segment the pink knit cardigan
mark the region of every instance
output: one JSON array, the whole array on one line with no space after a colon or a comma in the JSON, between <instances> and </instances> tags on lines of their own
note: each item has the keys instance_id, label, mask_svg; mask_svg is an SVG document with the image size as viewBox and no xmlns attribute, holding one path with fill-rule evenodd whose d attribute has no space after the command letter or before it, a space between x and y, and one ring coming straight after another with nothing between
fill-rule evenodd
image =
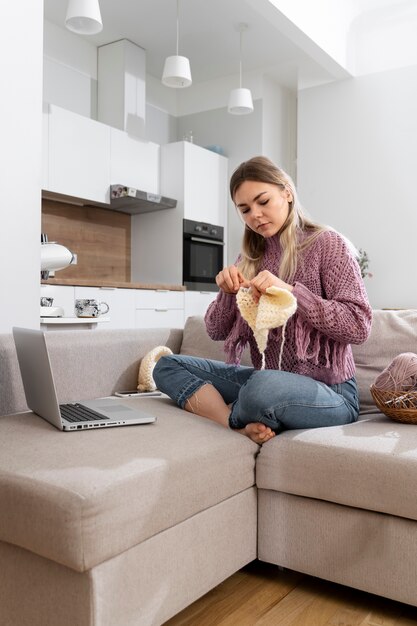
<instances>
[{"instance_id":1,"label":"pink knit cardigan","mask_svg":"<svg viewBox=\"0 0 417 626\"><path fill-rule=\"evenodd\" d=\"M350 345L363 343L367 338L371 329L372 314L358 264L341 235L332 230L326 230L303 252L293 282L294 288L293 293L297 300L297 312L288 320L285 330L285 341L281 364L282 370L308 376L328 384L342 383L355 375L355 366ZM225 341L225 350L228 362L239 364L244 347L249 344L252 362L255 368L260 369L262 360L251 329L241 316L236 303L236 296L220 291L216 299L209 307L205 316L207 332L212 339ZM260 271L265 269L277 275L281 256L281 248L278 235L265 240L265 252ZM270 331L265 356L266 369L278 369L279 356L282 339L282 327Z\"/></svg>"}]
</instances>

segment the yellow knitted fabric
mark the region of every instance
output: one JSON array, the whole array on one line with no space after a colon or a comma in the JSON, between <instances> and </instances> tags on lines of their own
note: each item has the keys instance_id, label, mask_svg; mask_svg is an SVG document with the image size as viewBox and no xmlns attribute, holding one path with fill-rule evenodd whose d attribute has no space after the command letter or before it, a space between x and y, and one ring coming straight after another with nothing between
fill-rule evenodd
<instances>
[{"instance_id":1,"label":"yellow knitted fabric","mask_svg":"<svg viewBox=\"0 0 417 626\"><path fill-rule=\"evenodd\" d=\"M172 351L166 346L157 346L157 347L148 352L143 358L140 365L138 376L138 383L137 388L139 392L152 391L156 390L156 385L153 378L153 371L157 361L163 356L171 355Z\"/></svg>"},{"instance_id":2,"label":"yellow knitted fabric","mask_svg":"<svg viewBox=\"0 0 417 626\"><path fill-rule=\"evenodd\" d=\"M285 326L287 321L296 310L297 306L297 300L290 291L274 286L266 288L266 293L261 295L258 304L254 299L250 290L246 288L240 288L236 296L237 304L241 314L252 330L259 350L262 356L262 370L265 366L265 357L264 353L267 345L269 330L273 328L283 326L282 335L282 340L279 359L279 369L281 369L281 361L285 337Z\"/></svg>"}]
</instances>

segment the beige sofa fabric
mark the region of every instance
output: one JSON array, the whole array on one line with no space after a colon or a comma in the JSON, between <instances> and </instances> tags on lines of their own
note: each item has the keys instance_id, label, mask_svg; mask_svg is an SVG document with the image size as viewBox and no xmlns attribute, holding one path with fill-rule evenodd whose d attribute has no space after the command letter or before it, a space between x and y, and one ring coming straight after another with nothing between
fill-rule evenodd
<instances>
[{"instance_id":1,"label":"beige sofa fabric","mask_svg":"<svg viewBox=\"0 0 417 626\"><path fill-rule=\"evenodd\" d=\"M102 626L144 626L161 624L256 557L257 511L257 498L255 488L251 488L208 509L132 548L128 551L94 568L92 573L96 598L99 602L97 610L97 625ZM108 594L107 589L113 589L113 594Z\"/></svg>"},{"instance_id":2,"label":"beige sofa fabric","mask_svg":"<svg viewBox=\"0 0 417 626\"><path fill-rule=\"evenodd\" d=\"M0 464L0 499L2 506L0 517L0 539L20 546L79 571L83 571L180 522L254 485L254 464L258 446L246 438L205 419L182 411L169 399L128 399L150 413L156 410L158 419L155 424L89 431L63 433L32 413L1 417ZM14 450L18 440L19 454Z\"/></svg>"},{"instance_id":3,"label":"beige sofa fabric","mask_svg":"<svg viewBox=\"0 0 417 626\"><path fill-rule=\"evenodd\" d=\"M361 409L361 414L373 413L378 412L370 392L370 387L378 376L389 364L395 356L404 352L417 352L417 316L415 310L392 311L380 310L374 310L373 315L372 327L370 336L364 344L352 346L353 354L356 366Z\"/></svg>"},{"instance_id":4,"label":"beige sofa fabric","mask_svg":"<svg viewBox=\"0 0 417 626\"><path fill-rule=\"evenodd\" d=\"M417 428L413 425L399 424L384 417L342 426L285 432L263 446L258 457L256 470L258 487L335 502L340 504L388 513L417 520L416 476L417 472Z\"/></svg>"},{"instance_id":5,"label":"beige sofa fabric","mask_svg":"<svg viewBox=\"0 0 417 626\"><path fill-rule=\"evenodd\" d=\"M223 341L214 341L208 336L203 317L199 316L190 316L186 321L183 333L183 338L180 353L183 354L222 361L225 361L226 357L223 347ZM252 366L248 349L244 349L241 364L244 365Z\"/></svg>"},{"instance_id":6,"label":"beige sofa fabric","mask_svg":"<svg viewBox=\"0 0 417 626\"><path fill-rule=\"evenodd\" d=\"M257 505L256 489L252 487L204 511L97 566L88 572L80 573L15 546L0 542L0 624L4 626L158 626L256 557L256 527Z\"/></svg>"},{"instance_id":7,"label":"beige sofa fabric","mask_svg":"<svg viewBox=\"0 0 417 626\"><path fill-rule=\"evenodd\" d=\"M0 541L0 626L98 626L93 618L94 596L94 588L90 572L80 573L21 548Z\"/></svg>"},{"instance_id":8,"label":"beige sofa fabric","mask_svg":"<svg viewBox=\"0 0 417 626\"><path fill-rule=\"evenodd\" d=\"M136 388L140 361L149 351L159 345L166 345L174 352L179 352L182 339L182 331L178 329L153 329L141 330L130 329L93 332L79 331L46 333L46 337L60 402L94 398L110 395L116 390Z\"/></svg>"},{"instance_id":9,"label":"beige sofa fabric","mask_svg":"<svg viewBox=\"0 0 417 626\"><path fill-rule=\"evenodd\" d=\"M258 558L285 567L400 601L416 605L417 526L415 521L370 511L346 507L322 501L275 492L258 490Z\"/></svg>"}]
</instances>

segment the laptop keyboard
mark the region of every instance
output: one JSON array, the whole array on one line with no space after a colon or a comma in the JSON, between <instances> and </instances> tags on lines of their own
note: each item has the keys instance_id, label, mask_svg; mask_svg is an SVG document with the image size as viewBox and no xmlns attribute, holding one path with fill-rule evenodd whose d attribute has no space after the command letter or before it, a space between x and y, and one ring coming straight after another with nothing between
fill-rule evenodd
<instances>
[{"instance_id":1,"label":"laptop keyboard","mask_svg":"<svg viewBox=\"0 0 417 626\"><path fill-rule=\"evenodd\" d=\"M103 421L110 419L102 415L93 410L75 403L76 404L61 404L60 406L61 416L66 420L70 422Z\"/></svg>"}]
</instances>

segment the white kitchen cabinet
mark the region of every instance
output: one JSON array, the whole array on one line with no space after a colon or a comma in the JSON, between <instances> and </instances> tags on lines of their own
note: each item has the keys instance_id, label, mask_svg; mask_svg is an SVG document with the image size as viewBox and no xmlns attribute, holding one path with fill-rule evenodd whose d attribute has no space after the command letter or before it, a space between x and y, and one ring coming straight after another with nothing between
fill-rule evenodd
<instances>
[{"instance_id":1,"label":"white kitchen cabinet","mask_svg":"<svg viewBox=\"0 0 417 626\"><path fill-rule=\"evenodd\" d=\"M136 328L184 328L184 310L166 309L136 309L135 318Z\"/></svg>"},{"instance_id":2,"label":"white kitchen cabinet","mask_svg":"<svg viewBox=\"0 0 417 626\"><path fill-rule=\"evenodd\" d=\"M179 328L183 328L184 324L184 291L155 290L135 290L135 318L136 328L168 328L172 327Z\"/></svg>"},{"instance_id":3,"label":"white kitchen cabinet","mask_svg":"<svg viewBox=\"0 0 417 626\"><path fill-rule=\"evenodd\" d=\"M96 287L75 287L75 299L95 299L100 302L105 302L109 305L110 309L108 313L100 316L109 320L106 324L99 327L105 329L112 329L135 328L135 290L131 289Z\"/></svg>"},{"instance_id":4,"label":"white kitchen cabinet","mask_svg":"<svg viewBox=\"0 0 417 626\"><path fill-rule=\"evenodd\" d=\"M110 308L108 314L101 315L98 319L106 324L97 324L97 329L152 328L184 328L184 291L132 289L102 287L66 286L46 285L42 284L40 292L40 296L54 297L54 305L63 307L65 319L75 318L75 299L94 299L100 302L106 302Z\"/></svg>"},{"instance_id":5,"label":"white kitchen cabinet","mask_svg":"<svg viewBox=\"0 0 417 626\"><path fill-rule=\"evenodd\" d=\"M139 140L132 137L125 132L111 127L111 153L110 172L111 184L121 184L125 186L132 187L155 194L159 194L159 167L160 147L158 144Z\"/></svg>"},{"instance_id":6,"label":"white kitchen cabinet","mask_svg":"<svg viewBox=\"0 0 417 626\"><path fill-rule=\"evenodd\" d=\"M225 226L227 215L228 181L228 161L225 157L189 142L183 141L165 145L161 147L161 194L176 198L183 208L183 217L187 219Z\"/></svg>"},{"instance_id":7,"label":"white kitchen cabinet","mask_svg":"<svg viewBox=\"0 0 417 626\"><path fill-rule=\"evenodd\" d=\"M156 309L184 309L184 291L177 291L165 289L148 290L146 289L135 290L135 304L136 308L149 309L149 308Z\"/></svg>"},{"instance_id":8,"label":"white kitchen cabinet","mask_svg":"<svg viewBox=\"0 0 417 626\"><path fill-rule=\"evenodd\" d=\"M48 173L47 190L53 192L104 203L110 203L110 127L91 119L74 113L53 105L49 105L48 126Z\"/></svg>"},{"instance_id":9,"label":"white kitchen cabinet","mask_svg":"<svg viewBox=\"0 0 417 626\"><path fill-rule=\"evenodd\" d=\"M216 299L218 292L196 291L186 291L184 295L185 296L184 303L184 321L186 321L188 317L193 316L204 316L210 303Z\"/></svg>"},{"instance_id":10,"label":"white kitchen cabinet","mask_svg":"<svg viewBox=\"0 0 417 626\"><path fill-rule=\"evenodd\" d=\"M69 286L53 285L41 284L40 289L40 297L53 297L53 306L58 306L64 308L64 317L71 317L75 315L74 310L74 286Z\"/></svg>"}]
</instances>

